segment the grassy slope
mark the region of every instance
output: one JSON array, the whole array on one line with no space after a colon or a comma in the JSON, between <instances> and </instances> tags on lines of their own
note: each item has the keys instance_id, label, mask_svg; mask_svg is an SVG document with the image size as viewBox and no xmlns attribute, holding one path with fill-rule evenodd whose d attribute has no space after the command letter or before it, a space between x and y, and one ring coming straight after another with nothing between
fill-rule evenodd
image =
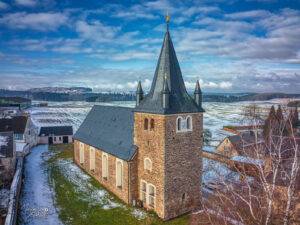
<instances>
[{"instance_id":1,"label":"grassy slope","mask_svg":"<svg viewBox=\"0 0 300 225\"><path fill-rule=\"evenodd\" d=\"M56 164L57 160L62 159L73 159L73 145L57 145L49 147L56 154L48 160L50 179L55 191L56 203L60 211L59 212L60 219L66 224L77 225L112 225L110 224L119 225L132 225L149 224L158 225L162 224L167 225L183 225L188 223L188 216L184 216L167 222L162 221L154 215L150 214L143 220L138 220L131 214L132 208L128 207L119 207L107 210L104 209L99 206L93 206L89 204L89 202L84 200L77 191L73 184L66 179ZM90 184L95 188L102 189L101 185L96 180L92 178ZM115 202L120 202L117 198L113 196Z\"/></svg>"}]
</instances>

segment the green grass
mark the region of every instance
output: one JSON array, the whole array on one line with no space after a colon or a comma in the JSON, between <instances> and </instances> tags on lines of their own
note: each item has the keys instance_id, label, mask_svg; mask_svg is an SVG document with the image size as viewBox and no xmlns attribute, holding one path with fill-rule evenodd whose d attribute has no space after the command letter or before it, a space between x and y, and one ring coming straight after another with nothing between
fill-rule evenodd
<instances>
[{"instance_id":1,"label":"green grass","mask_svg":"<svg viewBox=\"0 0 300 225\"><path fill-rule=\"evenodd\" d=\"M81 193L74 184L67 179L61 170L57 162L60 160L69 160L73 158L73 144L68 144L66 145L56 145L50 146L50 150L55 154L48 160L50 184L54 187L56 204L59 209L59 217L65 224L76 225L151 225L183 225L188 224L189 217L186 215L170 221L164 222L153 213L147 213L145 219L139 220L132 215L133 208L128 206L123 203L116 197L112 194L109 194L108 200L111 200L122 206L110 209L103 209L100 204L91 204L84 196L84 195L88 196L89 193ZM104 188L94 178L90 178L89 186L94 190L101 190Z\"/></svg>"}]
</instances>

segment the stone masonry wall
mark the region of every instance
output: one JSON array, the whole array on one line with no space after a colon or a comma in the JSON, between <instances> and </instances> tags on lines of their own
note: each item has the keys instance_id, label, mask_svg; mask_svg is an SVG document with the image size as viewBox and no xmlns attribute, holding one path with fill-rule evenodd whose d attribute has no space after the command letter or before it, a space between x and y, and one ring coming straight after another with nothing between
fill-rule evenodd
<instances>
[{"instance_id":1,"label":"stone masonry wall","mask_svg":"<svg viewBox=\"0 0 300 225\"><path fill-rule=\"evenodd\" d=\"M140 182L143 180L156 186L156 203L154 211L162 218L166 220L173 218L200 207L201 193L201 184L202 164L201 153L202 145L203 117L202 113L192 114L164 115L141 113L135 113L134 138L134 144L139 147L137 156L138 166L138 191L140 194ZM178 116L186 117L188 115L192 115L193 131L187 132L176 133L176 120ZM154 119L155 125L153 130L144 130L144 118ZM152 162L152 172L144 170L144 157L150 158Z\"/></svg>"},{"instance_id":2,"label":"stone masonry wall","mask_svg":"<svg viewBox=\"0 0 300 225\"><path fill-rule=\"evenodd\" d=\"M202 166L201 150L203 143L202 133L203 133L203 113L196 113L194 114L184 114L165 116L167 117L166 124L166 135L165 158L165 219L173 218L196 209L200 207L201 199L201 188ZM192 115L192 124L193 130L186 132L176 132L176 120L178 116L186 117L188 115Z\"/></svg>"},{"instance_id":3,"label":"stone masonry wall","mask_svg":"<svg viewBox=\"0 0 300 225\"><path fill-rule=\"evenodd\" d=\"M165 133L165 116L161 115L141 113L135 113L134 120L134 143L138 148L137 158L138 172L138 186L137 184L139 199L140 199L141 180L143 180L154 185L156 187L156 191L155 212L162 218L164 218L164 189L165 191L164 182L164 153L165 139L164 141ZM154 119L154 130L147 129L149 130L144 130L144 119L147 118L150 122L150 119ZM145 157L149 157L152 162L152 172L144 170L144 161ZM148 206L144 205L146 208Z\"/></svg>"},{"instance_id":4,"label":"stone masonry wall","mask_svg":"<svg viewBox=\"0 0 300 225\"><path fill-rule=\"evenodd\" d=\"M102 178L102 155L103 151L99 149L95 148L95 171L90 170L90 146L84 143L84 163L80 165L80 143L78 140L74 140L74 162L80 167L88 173L97 180L98 180L100 184L104 186L106 189L114 194L126 203L130 203L129 195L129 191L128 168L128 162L123 160L123 184L122 188L116 187L116 157L112 155L108 154L108 178L106 179Z\"/></svg>"}]
</instances>

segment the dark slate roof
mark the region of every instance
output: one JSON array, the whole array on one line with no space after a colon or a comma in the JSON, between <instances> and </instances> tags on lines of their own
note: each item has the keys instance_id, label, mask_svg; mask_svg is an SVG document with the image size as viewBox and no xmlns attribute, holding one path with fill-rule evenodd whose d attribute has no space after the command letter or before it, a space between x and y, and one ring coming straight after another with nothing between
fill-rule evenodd
<instances>
[{"instance_id":1,"label":"dark slate roof","mask_svg":"<svg viewBox=\"0 0 300 225\"><path fill-rule=\"evenodd\" d=\"M13 153L14 149L13 144L13 132L0 132L0 158L3 157L7 158L8 157L13 157ZM5 139L4 141L2 140Z\"/></svg>"},{"instance_id":2,"label":"dark slate roof","mask_svg":"<svg viewBox=\"0 0 300 225\"><path fill-rule=\"evenodd\" d=\"M176 55L170 35L169 30L167 29L158 61L152 84L150 91L135 109L135 111L141 112L145 112L161 114L169 114L190 112L203 112L204 110L196 104L193 98L187 93L184 82L182 76L181 71ZM165 76L167 81L170 92L170 96L169 101L170 106L167 110L163 108L162 99L162 93Z\"/></svg>"},{"instance_id":3,"label":"dark slate roof","mask_svg":"<svg viewBox=\"0 0 300 225\"><path fill-rule=\"evenodd\" d=\"M84 143L94 147L102 150L121 159L128 161L135 155L136 148L133 144L133 127L134 123L133 114L133 109L124 107L104 106L95 105L91 110L82 124L74 135L74 139L78 140Z\"/></svg>"},{"instance_id":4,"label":"dark slate roof","mask_svg":"<svg viewBox=\"0 0 300 225\"><path fill-rule=\"evenodd\" d=\"M16 116L12 118L4 118L0 119L0 132L3 132L12 131L15 133L23 134L25 131L28 118L27 116Z\"/></svg>"},{"instance_id":5,"label":"dark slate roof","mask_svg":"<svg viewBox=\"0 0 300 225\"><path fill-rule=\"evenodd\" d=\"M56 135L73 135L73 127L71 126L51 126L49 127L41 127L40 131L39 136L43 136Z\"/></svg>"}]
</instances>

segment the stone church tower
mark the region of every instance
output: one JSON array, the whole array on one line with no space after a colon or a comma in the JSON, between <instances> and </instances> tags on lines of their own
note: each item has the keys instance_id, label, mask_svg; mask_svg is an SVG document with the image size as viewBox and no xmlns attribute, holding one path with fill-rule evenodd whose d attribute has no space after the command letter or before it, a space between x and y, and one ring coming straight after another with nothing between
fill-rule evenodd
<instances>
[{"instance_id":1,"label":"stone church tower","mask_svg":"<svg viewBox=\"0 0 300 225\"><path fill-rule=\"evenodd\" d=\"M149 92L145 97L140 81L137 90L137 99L134 117L134 144L138 147L137 156L137 165L138 199L143 202L144 207L154 210L161 218L170 219L191 211L199 207L201 198L201 189L202 161L201 154L203 139L203 121L202 94L200 88L199 82L197 81L193 98L187 93L171 38L168 25L168 16L167 19L167 27L151 88Z\"/></svg>"}]
</instances>

